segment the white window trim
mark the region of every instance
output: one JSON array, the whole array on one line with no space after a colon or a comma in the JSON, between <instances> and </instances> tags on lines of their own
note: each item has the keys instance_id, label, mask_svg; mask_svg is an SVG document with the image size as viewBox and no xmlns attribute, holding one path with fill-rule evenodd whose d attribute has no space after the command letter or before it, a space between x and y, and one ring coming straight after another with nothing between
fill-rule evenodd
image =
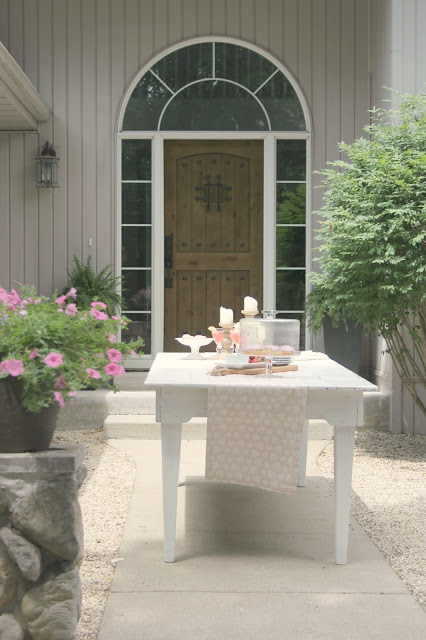
<instances>
[{"instance_id":1,"label":"white window trim","mask_svg":"<svg viewBox=\"0 0 426 640\"><path fill-rule=\"evenodd\" d=\"M234 38L208 36L183 41L153 56L138 72L130 83L122 99L117 117L116 172L117 179L116 202L117 217L115 271L117 275L121 275L121 220L122 216L121 193L121 141L128 139L152 139L152 266L152 278L151 339L152 353L144 355L138 359L126 360L124 364L128 369L146 369L152 364L155 354L163 350L164 319L164 140L264 140L264 190L263 213L263 295L265 308L275 308L276 262L276 226L275 222L276 200L276 140L304 139L307 143L306 154L306 292L309 293L311 288L308 274L312 269L312 221L312 134L311 118L307 101L296 80L289 70L269 52L251 43ZM305 131L266 132L204 131L121 131L124 116L128 101L138 81L146 73L163 57L181 48L204 42L225 42L245 47L256 52L272 62L289 80L299 99L307 126ZM306 329L305 348L310 350L312 342L311 333Z\"/></svg>"}]
</instances>

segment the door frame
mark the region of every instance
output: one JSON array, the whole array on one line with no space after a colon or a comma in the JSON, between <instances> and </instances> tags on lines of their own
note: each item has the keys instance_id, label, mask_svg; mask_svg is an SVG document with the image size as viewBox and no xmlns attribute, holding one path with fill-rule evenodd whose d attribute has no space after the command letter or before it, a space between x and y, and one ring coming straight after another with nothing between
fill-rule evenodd
<instances>
[{"instance_id":1,"label":"door frame","mask_svg":"<svg viewBox=\"0 0 426 640\"><path fill-rule=\"evenodd\" d=\"M307 132L276 132L190 131L134 132L125 132L117 133L116 163L117 169L117 185L121 185L121 141L128 139L152 139L152 278L151 337L152 353L144 355L137 360L129 360L124 363L128 369L145 369L150 367L156 354L163 350L164 323L164 179L164 140L264 140L263 174L263 290L264 308L275 308L276 262L276 231L275 222L276 200L276 141L286 139L302 139L307 141L306 162L306 275L312 270L312 177L312 143L311 134ZM121 188L117 188L116 264L116 275L121 275ZM306 329L305 348L311 349L312 338L310 330ZM306 276L306 293L310 292L310 280Z\"/></svg>"}]
</instances>

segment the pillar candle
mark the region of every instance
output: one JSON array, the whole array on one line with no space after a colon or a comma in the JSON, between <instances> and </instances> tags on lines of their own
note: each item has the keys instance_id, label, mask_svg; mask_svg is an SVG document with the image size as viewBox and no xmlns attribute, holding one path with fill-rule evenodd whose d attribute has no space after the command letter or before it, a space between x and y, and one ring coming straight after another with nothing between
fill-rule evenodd
<instances>
[{"instance_id":1,"label":"pillar candle","mask_svg":"<svg viewBox=\"0 0 426 640\"><path fill-rule=\"evenodd\" d=\"M258 301L253 298L247 295L244 299L244 311L257 311L258 309Z\"/></svg>"},{"instance_id":2,"label":"pillar candle","mask_svg":"<svg viewBox=\"0 0 426 640\"><path fill-rule=\"evenodd\" d=\"M220 324L233 324L233 310L222 307L220 307Z\"/></svg>"}]
</instances>

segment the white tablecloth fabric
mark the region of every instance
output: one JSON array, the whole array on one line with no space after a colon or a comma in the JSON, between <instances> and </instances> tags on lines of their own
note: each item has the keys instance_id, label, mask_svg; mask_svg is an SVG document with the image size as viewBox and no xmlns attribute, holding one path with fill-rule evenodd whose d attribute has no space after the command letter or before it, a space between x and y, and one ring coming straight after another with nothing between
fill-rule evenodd
<instances>
[{"instance_id":1,"label":"white tablecloth fabric","mask_svg":"<svg viewBox=\"0 0 426 640\"><path fill-rule=\"evenodd\" d=\"M266 386L264 375L260 386L252 378L244 380L243 376L228 376L229 385L208 389L207 449L206 454L206 476L208 480L252 486L279 492L291 493L296 490L306 407L307 393L306 386L293 380L286 381L273 379Z\"/></svg>"}]
</instances>

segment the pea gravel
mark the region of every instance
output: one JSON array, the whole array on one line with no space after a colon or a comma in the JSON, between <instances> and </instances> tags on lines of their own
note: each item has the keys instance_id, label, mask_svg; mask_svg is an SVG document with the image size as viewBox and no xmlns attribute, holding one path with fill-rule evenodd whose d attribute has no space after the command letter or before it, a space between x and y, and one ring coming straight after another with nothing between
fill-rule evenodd
<instances>
[{"instance_id":1,"label":"pea gravel","mask_svg":"<svg viewBox=\"0 0 426 640\"><path fill-rule=\"evenodd\" d=\"M426 436L421 435L413 436L368 430L361 430L356 435L353 471L351 512L422 607L426 612ZM329 443L318 460L318 466L327 479L333 481L333 443Z\"/></svg>"},{"instance_id":2,"label":"pea gravel","mask_svg":"<svg viewBox=\"0 0 426 640\"><path fill-rule=\"evenodd\" d=\"M124 526L127 516L129 502L132 494L136 469L134 460L122 452L106 444L103 439L103 429L97 430L56 431L53 444L83 444L86 449L85 463L88 471L87 476L79 492L79 500L82 511L84 527L84 556L80 569L83 596L82 611L75 640L96 640L98 635L116 564Z\"/></svg>"},{"instance_id":3,"label":"pea gravel","mask_svg":"<svg viewBox=\"0 0 426 640\"><path fill-rule=\"evenodd\" d=\"M357 432L354 459L352 513L426 612L426 436L406 436L368 430ZM135 464L132 458L104 443L102 430L92 431L56 431L54 444L83 444L86 448L87 477L80 491L80 502L84 521L85 551L80 570L83 594L83 608L75 640L96 640L111 585L131 495L135 476ZM331 441L318 460L318 466L325 477L332 481L333 473L333 444Z\"/></svg>"}]
</instances>

